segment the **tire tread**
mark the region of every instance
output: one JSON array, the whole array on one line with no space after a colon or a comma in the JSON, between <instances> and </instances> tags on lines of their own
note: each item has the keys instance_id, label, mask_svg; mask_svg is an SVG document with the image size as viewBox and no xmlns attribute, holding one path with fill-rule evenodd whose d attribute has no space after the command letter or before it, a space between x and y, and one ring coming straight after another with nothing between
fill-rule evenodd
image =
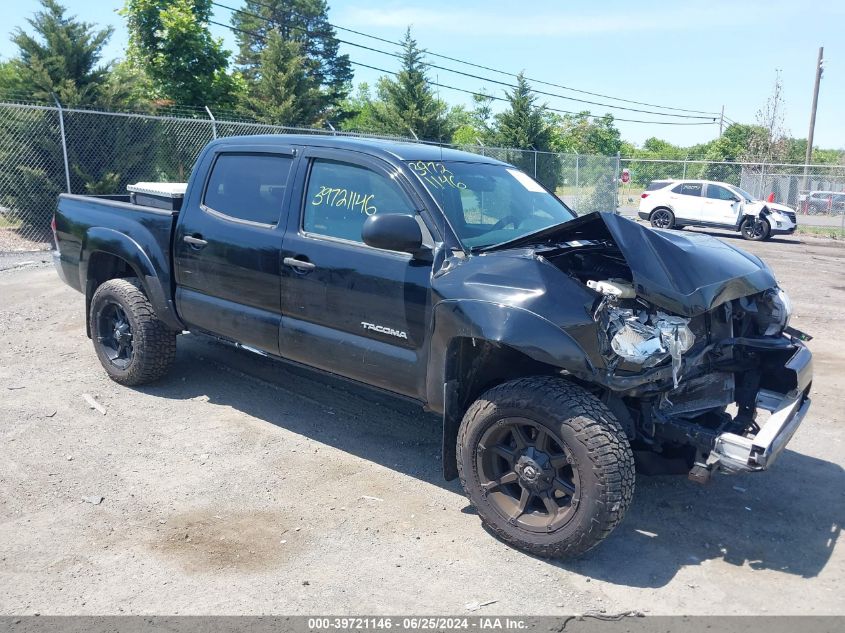
<instances>
[{"instance_id":1,"label":"tire tread","mask_svg":"<svg viewBox=\"0 0 845 633\"><path fill-rule=\"evenodd\" d=\"M632 500L635 486L635 475L633 454L623 429L610 410L597 398L582 388L562 378L553 376L532 376L518 379L493 387L470 406L465 415L458 436L458 466L461 484L467 492L467 473L464 472L462 454L473 425L494 412L498 403L507 402L509 407L541 410L553 420L569 425L588 452L598 481L598 495L601 501L601 511L591 520L589 530L583 530L574 538L547 545L533 543L517 538L481 515L483 523L502 540L538 556L553 558L573 557L585 553L606 538L622 520Z\"/></svg>"},{"instance_id":2,"label":"tire tread","mask_svg":"<svg viewBox=\"0 0 845 633\"><path fill-rule=\"evenodd\" d=\"M136 279L116 278L105 282L97 288L91 302L91 326L92 336L96 336L96 325L95 321L96 307L103 294L110 293L117 297L134 320L133 329L133 358L127 371L116 370L97 350L98 356L110 377L118 383L129 386L141 385L160 379L168 372L175 358L176 348L176 332L167 327L156 315L154 309L143 291L140 283Z\"/></svg>"}]
</instances>

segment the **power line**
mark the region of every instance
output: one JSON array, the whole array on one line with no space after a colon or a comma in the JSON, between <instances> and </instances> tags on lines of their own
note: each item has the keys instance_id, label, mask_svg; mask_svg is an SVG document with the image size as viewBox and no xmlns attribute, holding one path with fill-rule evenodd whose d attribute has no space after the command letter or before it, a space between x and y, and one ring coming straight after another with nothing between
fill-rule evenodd
<instances>
[{"instance_id":1,"label":"power line","mask_svg":"<svg viewBox=\"0 0 845 633\"><path fill-rule=\"evenodd\" d=\"M710 123L715 122L716 118L709 116L688 115L659 112L586 100L541 90L531 89L536 94L602 107L659 116L686 119L703 119ZM515 85L507 82L477 75L427 62L421 61L421 65L478 80L515 89ZM358 43L336 38L338 42L362 49L392 57L401 59L402 55ZM271 24L276 24L275 20L251 12L238 9L216 2L211 2L211 4L231 11L253 17ZM291 25L290 28L309 34L308 30L302 27ZM509 74L503 71L495 71Z\"/></svg>"},{"instance_id":2,"label":"power line","mask_svg":"<svg viewBox=\"0 0 845 633\"><path fill-rule=\"evenodd\" d=\"M613 117L614 121L660 125L678 125L682 126L701 125L712 125L714 121L692 122L654 121L630 119ZM507 98L485 94L433 81L428 81L429 84L435 86L472 95L479 96L493 100L508 102ZM208 23L242 33L264 40L265 36L259 33L243 29L212 20ZM354 65L390 75L395 76L396 72L349 59L350 63ZM546 110L564 114L577 115L582 113L544 106ZM590 114L589 116L594 119L600 119L607 118L608 114L603 116Z\"/></svg>"},{"instance_id":3,"label":"power line","mask_svg":"<svg viewBox=\"0 0 845 633\"><path fill-rule=\"evenodd\" d=\"M575 88L561 84L546 81L525 76L525 79L532 83L550 86L582 94L638 105L698 114L706 114L718 116L719 112L704 111L661 105L622 98ZM518 77L517 74L426 50L425 53L431 56L512 77ZM376 40L381 42L398 46L402 46L401 42L397 42L392 40L346 27L327 22L332 28ZM256 5L273 10L278 8L254 0L250 0ZM256 17L264 18L255 14L250 14ZM621 107L619 106L607 106L611 107ZM561 96L561 98L570 98Z\"/></svg>"}]
</instances>

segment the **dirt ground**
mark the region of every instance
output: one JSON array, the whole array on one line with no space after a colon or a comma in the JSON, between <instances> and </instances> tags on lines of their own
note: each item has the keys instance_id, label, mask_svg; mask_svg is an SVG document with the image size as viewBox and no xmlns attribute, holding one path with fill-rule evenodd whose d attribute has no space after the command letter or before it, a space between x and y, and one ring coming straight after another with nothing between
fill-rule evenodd
<instances>
[{"instance_id":1,"label":"dirt ground","mask_svg":"<svg viewBox=\"0 0 845 633\"><path fill-rule=\"evenodd\" d=\"M652 614L845 614L845 554L837 542L845 516L845 326L845 248L835 241L783 239L763 244L740 243L768 260L795 303L794 325L814 335L815 376L812 410L787 450L771 472L737 477L719 476L705 488L678 477L639 477L631 512L602 546L575 562L548 562L514 551L487 534L456 484L440 477L438 420L413 406L370 391L192 337L180 337L177 363L166 382L139 389L119 387L102 372L84 331L83 297L62 284L41 256L0 273L0 614L331 614L471 613L472 603L487 603L477 614L559 614L637 610ZM82 395L89 394L107 410L105 416L91 408Z\"/></svg>"}]
</instances>

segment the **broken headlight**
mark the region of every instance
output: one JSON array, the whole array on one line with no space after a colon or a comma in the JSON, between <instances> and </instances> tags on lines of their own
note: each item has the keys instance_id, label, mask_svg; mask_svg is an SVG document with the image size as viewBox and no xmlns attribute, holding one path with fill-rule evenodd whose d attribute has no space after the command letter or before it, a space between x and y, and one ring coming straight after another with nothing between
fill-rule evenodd
<instances>
[{"instance_id":1,"label":"broken headlight","mask_svg":"<svg viewBox=\"0 0 845 633\"><path fill-rule=\"evenodd\" d=\"M793 310L791 300L785 291L778 287L776 290L775 296L773 299L773 304L775 308L776 316L781 327L781 330L787 326Z\"/></svg>"},{"instance_id":2,"label":"broken headlight","mask_svg":"<svg viewBox=\"0 0 845 633\"><path fill-rule=\"evenodd\" d=\"M678 386L682 355L692 347L695 341L695 336L688 326L689 320L681 317L658 312L651 314L643 310L636 311L631 309L608 307L610 344L612 351L625 360L646 367L651 367L671 357L674 386Z\"/></svg>"},{"instance_id":3,"label":"broken headlight","mask_svg":"<svg viewBox=\"0 0 845 633\"><path fill-rule=\"evenodd\" d=\"M792 311L792 304L786 292L778 286L757 295L740 299L740 305L753 316L757 326L757 331L766 336L774 336L780 333L788 324Z\"/></svg>"}]
</instances>

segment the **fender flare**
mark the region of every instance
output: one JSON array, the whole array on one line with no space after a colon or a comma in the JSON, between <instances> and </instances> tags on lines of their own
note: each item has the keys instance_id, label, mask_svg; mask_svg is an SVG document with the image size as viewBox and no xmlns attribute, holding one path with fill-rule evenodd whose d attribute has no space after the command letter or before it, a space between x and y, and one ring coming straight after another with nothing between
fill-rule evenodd
<instances>
[{"instance_id":1,"label":"fender flare","mask_svg":"<svg viewBox=\"0 0 845 633\"><path fill-rule=\"evenodd\" d=\"M559 326L526 309L480 300L447 300L437 304L432 311L433 323L426 386L428 407L443 414L442 463L444 476L448 481L457 477L456 452L456 438L466 402L461 391L460 377L450 376L449 353L457 339L471 339L505 346L539 362L585 378L595 374L595 369L579 344Z\"/></svg>"},{"instance_id":2,"label":"fender flare","mask_svg":"<svg viewBox=\"0 0 845 633\"><path fill-rule=\"evenodd\" d=\"M453 339L460 338L473 338L492 343L505 345L539 362L556 367L585 378L595 375L595 370L583 348L562 328L543 317L527 309L481 300L445 300L437 304L432 311L433 328L430 344L426 389L429 403L439 403L442 399L442 390L446 375L446 353Z\"/></svg>"},{"instance_id":3,"label":"fender flare","mask_svg":"<svg viewBox=\"0 0 845 633\"><path fill-rule=\"evenodd\" d=\"M89 272L89 265L93 256L98 253L108 254L125 261L138 279L158 318L171 328L180 331L184 329L184 325L176 313L169 291L170 284L168 278L166 289L161 277L161 268L157 268L148 254L137 242L127 235L116 230L103 227L93 227L87 231L82 245L79 266L80 287L84 289L86 296L86 324L90 298L94 290L88 291L88 283L92 276Z\"/></svg>"}]
</instances>

